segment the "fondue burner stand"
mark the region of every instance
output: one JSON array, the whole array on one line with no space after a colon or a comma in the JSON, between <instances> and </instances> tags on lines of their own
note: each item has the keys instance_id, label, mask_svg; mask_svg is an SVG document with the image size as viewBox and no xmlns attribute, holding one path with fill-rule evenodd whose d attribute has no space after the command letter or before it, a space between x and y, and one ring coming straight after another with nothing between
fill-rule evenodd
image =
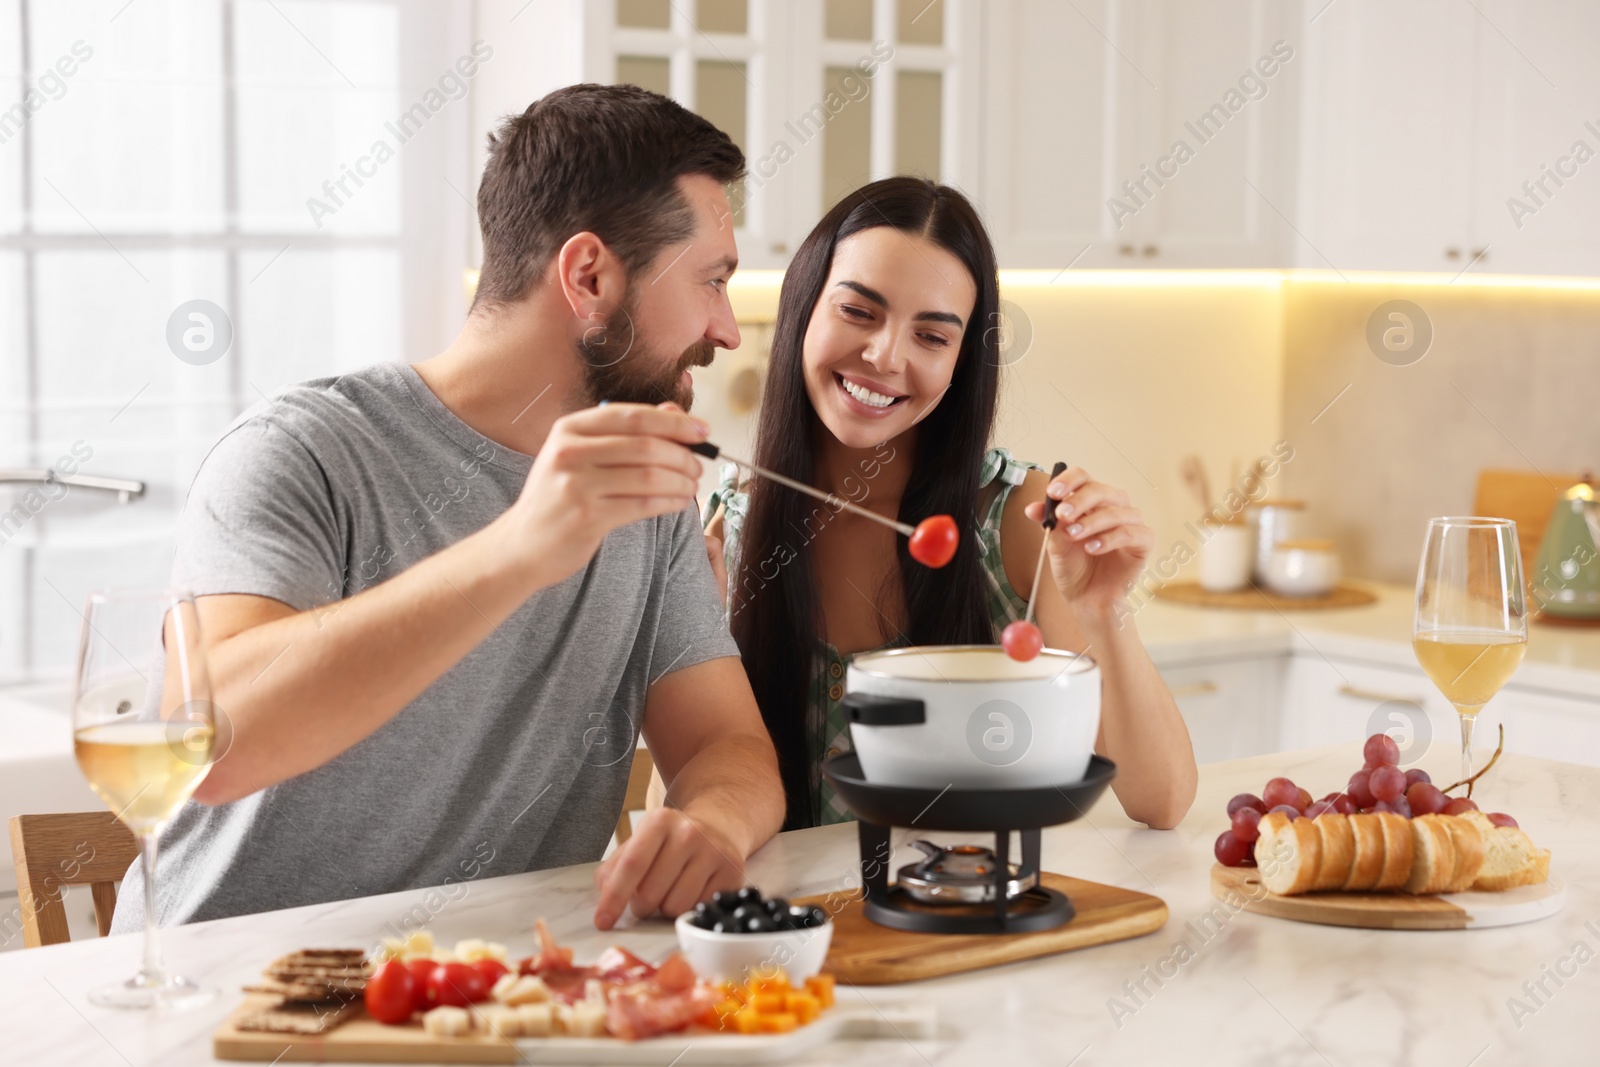
<instances>
[{"instance_id":1,"label":"fondue burner stand","mask_svg":"<svg viewBox=\"0 0 1600 1067\"><path fill-rule=\"evenodd\" d=\"M1071 922L1076 910L1063 893L1040 884L1040 828L1073 821L1085 814L1115 776L1116 766L1101 756L1093 756L1082 781L1059 786L1010 789L923 788L872 784L863 777L858 757L852 752L834 756L821 769L841 800L857 816L865 916L883 926L915 932L963 934L1010 934L1049 930ZM892 826L994 835L992 858L975 845L943 850L923 842L916 843L928 856L923 862L901 868L899 882L889 883ZM1021 864L1010 863L1011 832L1020 833Z\"/></svg>"},{"instance_id":2,"label":"fondue burner stand","mask_svg":"<svg viewBox=\"0 0 1600 1067\"><path fill-rule=\"evenodd\" d=\"M1061 892L1039 885L1040 827L1021 830L1021 867L1013 867L1009 861L1010 829L995 830L991 872L994 880L992 891L984 894L992 903L927 903L926 892L916 892L899 883L888 883L891 828L860 821L858 827L866 916L880 925L916 932L949 933L1018 933L1048 930L1068 923L1076 913L1070 900ZM1008 882L1031 886L1008 893ZM911 868L901 868L902 877Z\"/></svg>"}]
</instances>

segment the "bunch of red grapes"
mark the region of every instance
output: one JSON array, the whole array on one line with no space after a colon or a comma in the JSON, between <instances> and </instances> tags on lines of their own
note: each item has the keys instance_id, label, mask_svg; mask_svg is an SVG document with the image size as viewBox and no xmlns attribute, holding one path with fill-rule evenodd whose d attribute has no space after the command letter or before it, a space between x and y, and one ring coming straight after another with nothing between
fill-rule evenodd
<instances>
[{"instance_id":1,"label":"bunch of red grapes","mask_svg":"<svg viewBox=\"0 0 1600 1067\"><path fill-rule=\"evenodd\" d=\"M1389 812L1408 818L1433 813L1456 815L1479 808L1469 797L1451 797L1433 784L1427 772L1419 768L1400 770L1398 745L1385 733L1371 734L1364 744L1364 766L1350 777L1344 792L1332 792L1314 802L1309 792L1284 776L1270 779L1260 795L1239 793L1226 804L1232 827L1218 836L1213 849L1217 860L1227 867L1255 866L1254 843L1259 837L1258 823L1265 814L1278 810L1290 818L1315 818L1326 813L1347 814ZM1492 813L1487 816L1496 825L1517 826L1516 820L1508 814Z\"/></svg>"}]
</instances>

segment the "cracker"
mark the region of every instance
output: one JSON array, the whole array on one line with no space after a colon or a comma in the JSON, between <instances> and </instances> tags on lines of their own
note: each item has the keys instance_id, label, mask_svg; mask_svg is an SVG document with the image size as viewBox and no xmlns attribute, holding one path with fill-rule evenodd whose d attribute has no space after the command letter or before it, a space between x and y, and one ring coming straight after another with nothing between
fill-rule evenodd
<instances>
[{"instance_id":1,"label":"cracker","mask_svg":"<svg viewBox=\"0 0 1600 1067\"><path fill-rule=\"evenodd\" d=\"M330 1031L356 1010L356 1001L339 1002L330 1006L289 1001L251 1014L237 1021L234 1026L237 1030L312 1036Z\"/></svg>"}]
</instances>

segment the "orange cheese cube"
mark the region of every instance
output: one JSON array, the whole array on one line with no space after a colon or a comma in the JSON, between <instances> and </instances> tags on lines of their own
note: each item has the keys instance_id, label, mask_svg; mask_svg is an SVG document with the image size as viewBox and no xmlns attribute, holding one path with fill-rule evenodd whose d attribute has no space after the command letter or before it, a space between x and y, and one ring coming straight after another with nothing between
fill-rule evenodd
<instances>
[{"instance_id":1,"label":"orange cheese cube","mask_svg":"<svg viewBox=\"0 0 1600 1067\"><path fill-rule=\"evenodd\" d=\"M751 975L748 985L754 992L787 992L791 987L786 974L780 971L767 971Z\"/></svg>"},{"instance_id":2,"label":"orange cheese cube","mask_svg":"<svg viewBox=\"0 0 1600 1067\"><path fill-rule=\"evenodd\" d=\"M760 1031L764 1033L788 1033L798 1028L799 1022L795 1015L787 1012L770 1013L758 1016Z\"/></svg>"},{"instance_id":3,"label":"orange cheese cube","mask_svg":"<svg viewBox=\"0 0 1600 1067\"><path fill-rule=\"evenodd\" d=\"M714 1017L718 1029L726 1030L734 1028L734 1017L743 1010L743 1006L739 1001L728 999L717 1003L714 1009Z\"/></svg>"},{"instance_id":4,"label":"orange cheese cube","mask_svg":"<svg viewBox=\"0 0 1600 1067\"><path fill-rule=\"evenodd\" d=\"M835 980L833 974L820 974L807 979L805 985L806 991L816 998L822 1008L826 1009L834 1004L835 998Z\"/></svg>"},{"instance_id":5,"label":"orange cheese cube","mask_svg":"<svg viewBox=\"0 0 1600 1067\"><path fill-rule=\"evenodd\" d=\"M762 1017L751 1008L742 1008L726 1019L727 1026L735 1032L742 1034L754 1034L760 1031Z\"/></svg>"},{"instance_id":6,"label":"orange cheese cube","mask_svg":"<svg viewBox=\"0 0 1600 1067\"><path fill-rule=\"evenodd\" d=\"M810 993L790 992L785 996L785 1010L797 1017L800 1025L807 1025L817 1017L821 1010L821 1005L817 998Z\"/></svg>"},{"instance_id":7,"label":"orange cheese cube","mask_svg":"<svg viewBox=\"0 0 1600 1067\"><path fill-rule=\"evenodd\" d=\"M784 1012L786 993L777 991L770 992L757 992L752 994L748 1003L751 1008L761 1015L779 1013Z\"/></svg>"}]
</instances>

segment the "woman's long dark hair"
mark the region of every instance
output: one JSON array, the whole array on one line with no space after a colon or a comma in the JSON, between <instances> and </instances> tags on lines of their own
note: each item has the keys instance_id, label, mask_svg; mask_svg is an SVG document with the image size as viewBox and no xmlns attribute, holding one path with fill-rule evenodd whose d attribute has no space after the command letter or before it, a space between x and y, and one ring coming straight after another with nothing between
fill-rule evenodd
<instances>
[{"instance_id":1,"label":"woman's long dark hair","mask_svg":"<svg viewBox=\"0 0 1600 1067\"><path fill-rule=\"evenodd\" d=\"M994 642L980 548L976 537L980 466L994 420L998 386L998 277L993 246L977 213L960 192L924 179L897 176L867 185L846 196L817 224L796 253L782 284L754 459L757 464L809 483L814 477L813 436L819 422L808 397L803 375L803 341L840 241L866 229L886 225L929 241L958 257L973 277L978 296L963 336L950 388L917 428L913 469L900 504L900 520L913 524L935 513L952 515L963 533L953 561L934 571L912 561L904 538L896 538L908 639L916 645ZM753 481L732 584L731 627L777 755L787 799L785 830L813 825L815 804L807 739L810 678L823 625L805 523L818 505L813 500L761 478Z\"/></svg>"}]
</instances>

